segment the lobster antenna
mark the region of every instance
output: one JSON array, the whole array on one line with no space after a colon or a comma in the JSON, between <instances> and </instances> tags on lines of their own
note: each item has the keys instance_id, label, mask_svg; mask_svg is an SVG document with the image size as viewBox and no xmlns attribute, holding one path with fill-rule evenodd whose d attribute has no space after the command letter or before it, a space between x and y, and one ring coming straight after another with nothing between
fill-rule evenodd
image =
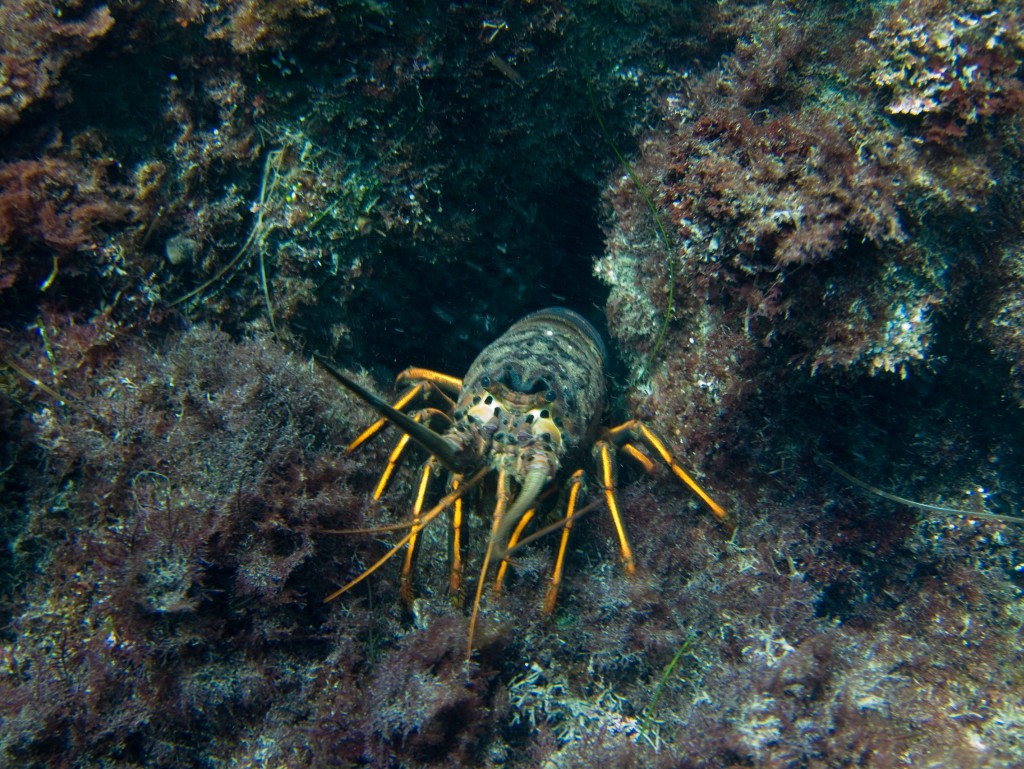
<instances>
[{"instance_id":1,"label":"lobster antenna","mask_svg":"<svg viewBox=\"0 0 1024 769\"><path fill-rule=\"evenodd\" d=\"M323 357L314 353L314 358L325 371L341 384L364 401L380 414L385 417L441 461L450 470L459 474L465 470L464 462L460 461L459 452L453 443L416 421L411 417L395 408L378 396L352 380Z\"/></svg>"},{"instance_id":2,"label":"lobster antenna","mask_svg":"<svg viewBox=\"0 0 1024 769\"><path fill-rule=\"evenodd\" d=\"M1020 524L1024 524L1024 517L954 508L920 502L896 495L892 493L873 486L853 476L826 459L819 457L819 461L852 484L876 496L914 508L941 514L962 516Z\"/></svg>"}]
</instances>

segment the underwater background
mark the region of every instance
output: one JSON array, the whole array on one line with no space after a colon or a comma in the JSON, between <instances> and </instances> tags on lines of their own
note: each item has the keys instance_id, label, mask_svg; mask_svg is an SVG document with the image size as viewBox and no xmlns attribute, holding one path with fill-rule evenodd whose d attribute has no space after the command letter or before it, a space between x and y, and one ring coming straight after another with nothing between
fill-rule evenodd
<instances>
[{"instance_id":1,"label":"underwater background","mask_svg":"<svg viewBox=\"0 0 1024 769\"><path fill-rule=\"evenodd\" d=\"M1024 9L1018 2L622 1L453 3L340 0L5 0L0 6L0 568L0 765L26 767L1024 767L1024 476ZM623 574L611 519L600 509L575 524L559 602L550 618L541 611L558 537L522 548L501 596L485 591L472 660L465 660L470 612L449 596L446 524L423 531L412 605L400 601L397 558L335 601L322 600L380 558L402 535L327 533L409 520L420 451L377 503L371 497L397 432L347 454L345 447L376 415L310 363L315 351L390 398L396 373L413 364L461 377L478 352L524 314L554 304L578 310L606 334L613 360L607 425L642 418L739 525L733 537L668 474L621 465L620 498L638 573ZM469 521L468 572L479 569L489 520ZM844 473L891 494L964 514L922 509L864 489ZM589 499L601 498L589 461Z\"/></svg>"}]
</instances>

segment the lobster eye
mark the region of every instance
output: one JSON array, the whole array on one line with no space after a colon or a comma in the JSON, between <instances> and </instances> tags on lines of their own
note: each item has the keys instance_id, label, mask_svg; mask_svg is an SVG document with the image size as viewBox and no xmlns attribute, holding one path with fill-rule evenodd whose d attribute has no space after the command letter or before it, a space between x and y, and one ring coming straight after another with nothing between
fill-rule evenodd
<instances>
[{"instance_id":1,"label":"lobster eye","mask_svg":"<svg viewBox=\"0 0 1024 769\"><path fill-rule=\"evenodd\" d=\"M548 390L545 395L547 402L553 402L557 396L554 390Z\"/></svg>"},{"instance_id":2,"label":"lobster eye","mask_svg":"<svg viewBox=\"0 0 1024 769\"><path fill-rule=\"evenodd\" d=\"M484 374L480 381L481 386L486 387L490 386L491 382L490 377Z\"/></svg>"}]
</instances>

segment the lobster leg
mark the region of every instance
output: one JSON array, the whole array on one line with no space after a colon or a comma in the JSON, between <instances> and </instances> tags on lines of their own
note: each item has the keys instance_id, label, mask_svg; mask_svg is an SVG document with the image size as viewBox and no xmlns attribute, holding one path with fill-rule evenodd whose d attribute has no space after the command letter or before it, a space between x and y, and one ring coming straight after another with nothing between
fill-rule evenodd
<instances>
[{"instance_id":1,"label":"lobster leg","mask_svg":"<svg viewBox=\"0 0 1024 769\"><path fill-rule=\"evenodd\" d=\"M396 379L396 383L410 381L414 383L391 405L394 409L401 410L418 398L426 400L433 393L443 400L448 414L454 411L455 404L448 394L458 394L461 387L461 379L428 369L411 367L401 372ZM388 422L387 417L381 417L352 441L347 448L347 452L351 453L381 430Z\"/></svg>"},{"instance_id":2,"label":"lobster leg","mask_svg":"<svg viewBox=\"0 0 1024 769\"><path fill-rule=\"evenodd\" d=\"M560 540L556 561L546 595L543 610L546 615L550 615L554 611L561 582L564 566L564 560L579 494L582 484L583 475L582 470L576 470L569 480L569 491L565 522Z\"/></svg>"},{"instance_id":3,"label":"lobster leg","mask_svg":"<svg viewBox=\"0 0 1024 769\"><path fill-rule=\"evenodd\" d=\"M407 433L403 433L389 455L387 464L373 493L373 500L379 500L386 489L392 475L407 447L411 439ZM448 415L436 409L422 409L411 413L412 418L416 421L421 423L431 417L440 417L450 421ZM351 446L346 452L351 453Z\"/></svg>"},{"instance_id":4,"label":"lobster leg","mask_svg":"<svg viewBox=\"0 0 1024 769\"><path fill-rule=\"evenodd\" d=\"M388 422L387 418L382 417L361 432L347 447L345 453L352 453L386 426ZM420 382L407 390L392 404L393 408L401 410L416 398L421 397L428 384Z\"/></svg>"},{"instance_id":5,"label":"lobster leg","mask_svg":"<svg viewBox=\"0 0 1024 769\"><path fill-rule=\"evenodd\" d=\"M628 456L642 466L645 472L649 475L653 475L656 465L649 457L638 449L632 443L623 443L619 448L620 451Z\"/></svg>"},{"instance_id":6,"label":"lobster leg","mask_svg":"<svg viewBox=\"0 0 1024 769\"><path fill-rule=\"evenodd\" d=\"M425 498L437 463L432 456L424 464L421 469L417 492L413 507L412 527L401 574L400 591L401 598L407 605L411 605L414 598L412 581L418 535L421 525L421 515Z\"/></svg>"},{"instance_id":7,"label":"lobster leg","mask_svg":"<svg viewBox=\"0 0 1024 769\"><path fill-rule=\"evenodd\" d=\"M451 553L451 560L449 582L449 591L454 604L461 608L462 604L462 591L464 571L463 556L463 512L462 497L457 497L454 502L452 508L451 539L450 549ZM451 483L453 493L458 491L461 480L459 477L453 477Z\"/></svg>"},{"instance_id":8,"label":"lobster leg","mask_svg":"<svg viewBox=\"0 0 1024 769\"><path fill-rule=\"evenodd\" d=\"M323 370L333 378L376 410L385 420L391 422L441 461L450 470L456 473L463 473L472 469L467 463L466 458L460 455L459 448L451 441L418 422L408 414L396 408L351 378L323 356L314 354L314 358ZM371 427L349 446L351 451L380 429ZM425 388L437 387L429 383L424 383ZM452 401L445 397L449 404Z\"/></svg>"},{"instance_id":9,"label":"lobster leg","mask_svg":"<svg viewBox=\"0 0 1024 769\"><path fill-rule=\"evenodd\" d=\"M428 382L432 383L446 393L457 396L462 386L462 379L429 369L414 367L410 367L401 372L396 378L396 383L411 381L419 383ZM453 410L454 402L448 400Z\"/></svg>"},{"instance_id":10,"label":"lobster leg","mask_svg":"<svg viewBox=\"0 0 1024 769\"><path fill-rule=\"evenodd\" d=\"M522 517L516 526L505 549L506 553L515 548L523 532L535 514L535 509L531 508ZM503 583L509 564L507 559L503 558L499 566L493 589L495 594L501 594L503 587Z\"/></svg>"},{"instance_id":11,"label":"lobster leg","mask_svg":"<svg viewBox=\"0 0 1024 769\"><path fill-rule=\"evenodd\" d=\"M394 470L397 466L410 440L407 434L402 434L390 453L385 468L380 477L372 495L373 500L379 500L386 489Z\"/></svg>"},{"instance_id":12,"label":"lobster leg","mask_svg":"<svg viewBox=\"0 0 1024 769\"><path fill-rule=\"evenodd\" d=\"M459 487L448 494L426 513L422 515L419 524L405 524L411 530L397 542L386 554L348 583L325 598L324 603L332 601L352 588L367 578L390 560L412 539L427 526L442 512L450 507L456 500L460 499L470 490L479 484L492 469L484 467L462 482ZM339 531L335 533L355 533L359 530ZM384 530L391 530L399 527L388 526Z\"/></svg>"},{"instance_id":13,"label":"lobster leg","mask_svg":"<svg viewBox=\"0 0 1024 769\"><path fill-rule=\"evenodd\" d=\"M472 657L473 643L482 595L491 558L494 552L495 540L502 527L502 520L506 512L511 492L509 475L505 469L498 469L497 499L493 516L492 529L477 585L469 626L467 646L467 659Z\"/></svg>"},{"instance_id":14,"label":"lobster leg","mask_svg":"<svg viewBox=\"0 0 1024 769\"><path fill-rule=\"evenodd\" d=\"M735 525L723 507L713 500L710 496L679 464L661 439L640 420L630 420L618 426L610 429L605 433L605 440L610 441L635 458L641 453L627 441L631 439L639 441L652 450L670 471L690 489L692 493L700 499L719 522L723 524L731 533L735 530ZM640 460L645 467L649 467L650 459L645 457L646 461Z\"/></svg>"},{"instance_id":15,"label":"lobster leg","mask_svg":"<svg viewBox=\"0 0 1024 769\"><path fill-rule=\"evenodd\" d=\"M597 462L600 480L606 503L614 525L619 544L624 570L630 576L635 573L635 561L626 535L616 491L617 485L615 457L613 451L613 445L608 439L601 439L595 443L593 452Z\"/></svg>"}]
</instances>

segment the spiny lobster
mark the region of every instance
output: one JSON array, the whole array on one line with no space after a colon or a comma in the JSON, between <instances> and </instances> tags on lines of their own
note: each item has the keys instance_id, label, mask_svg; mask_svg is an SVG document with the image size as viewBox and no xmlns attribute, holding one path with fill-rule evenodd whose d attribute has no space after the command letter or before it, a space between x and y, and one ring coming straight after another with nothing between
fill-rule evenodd
<instances>
[{"instance_id":1,"label":"spiny lobster","mask_svg":"<svg viewBox=\"0 0 1024 769\"><path fill-rule=\"evenodd\" d=\"M607 405L606 348L597 330L584 317L569 309L555 307L537 311L519 320L478 355L463 380L419 367L406 369L397 378L412 385L393 405L358 384L321 356L316 359L331 376L374 408L382 417L358 436L346 449L354 452L390 421L403 431L373 494L379 500L411 438L431 454L421 470L411 520L397 526L347 531L343 533L408 530L383 557L324 600L331 601L357 585L407 546L400 591L405 601L412 601L413 555L419 533L445 510L452 509L451 590L457 595L462 585L463 498L490 473L497 472L497 487L489 540L476 590L469 630L468 653L472 653L473 635L486 576L492 559L501 558L495 589L500 590L510 551L522 543L521 537L547 487L556 480L564 463L576 466L589 448L596 461L603 495L614 525L625 573L633 574L635 564L617 499L615 451L622 451L652 473L656 464L637 444L641 444L683 482L731 533L734 527L727 513L680 466L662 440L642 422L633 418L615 427L602 427L601 421ZM578 502L583 482L583 470L576 469L565 481L565 513L551 529L561 529L561 538L544 605L545 613L553 610L561 580L570 529L580 510ZM429 485L441 465L450 473L447 494L424 512ZM401 411L410 404L434 400L444 406ZM440 424L444 429L437 433L430 424Z\"/></svg>"}]
</instances>

